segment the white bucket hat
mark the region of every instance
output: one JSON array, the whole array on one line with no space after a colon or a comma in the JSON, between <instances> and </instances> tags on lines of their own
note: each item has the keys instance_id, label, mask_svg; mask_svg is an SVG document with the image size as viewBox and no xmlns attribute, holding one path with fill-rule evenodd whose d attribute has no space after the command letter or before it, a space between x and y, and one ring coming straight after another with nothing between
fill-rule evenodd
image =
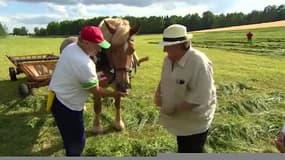
<instances>
[{"instance_id":1,"label":"white bucket hat","mask_svg":"<svg viewBox=\"0 0 285 160\"><path fill-rule=\"evenodd\" d=\"M162 41L158 44L163 47L165 46L169 46L178 44L183 43L188 41L193 37L192 34L187 34L187 30L185 26L178 24L174 24L169 26L163 31L163 41Z\"/></svg>"}]
</instances>

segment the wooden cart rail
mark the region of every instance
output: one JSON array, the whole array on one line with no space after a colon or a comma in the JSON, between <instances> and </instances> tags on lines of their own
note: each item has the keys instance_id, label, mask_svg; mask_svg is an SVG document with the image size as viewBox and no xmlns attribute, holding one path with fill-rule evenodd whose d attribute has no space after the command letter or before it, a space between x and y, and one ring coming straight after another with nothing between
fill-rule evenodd
<instances>
[{"instance_id":1,"label":"wooden cart rail","mask_svg":"<svg viewBox=\"0 0 285 160\"><path fill-rule=\"evenodd\" d=\"M43 54L39 55L31 55L15 56L10 56L6 55L6 56L14 65L18 65L18 63L25 62L34 61L49 60L58 60L59 58L59 57L53 54Z\"/></svg>"},{"instance_id":2,"label":"wooden cart rail","mask_svg":"<svg viewBox=\"0 0 285 160\"><path fill-rule=\"evenodd\" d=\"M23 62L19 64L20 69L22 70L27 77L28 82L29 81L34 81L32 82L39 81L43 81L49 79L50 79L56 65L57 61L58 60L50 60L48 61L39 61L27 62Z\"/></svg>"},{"instance_id":3,"label":"wooden cart rail","mask_svg":"<svg viewBox=\"0 0 285 160\"><path fill-rule=\"evenodd\" d=\"M32 93L32 88L37 88L39 87L48 85L51 79L52 74L54 70L59 57L53 54L33 54L35 55L30 55L12 56L6 55L6 57L15 65L15 69L14 67L9 67L9 72L11 82L12 81L18 80L17 79L16 75L21 73L25 74L27 78L27 82L25 83L20 84L19 88L19 92L21 96L26 96Z\"/></svg>"}]
</instances>

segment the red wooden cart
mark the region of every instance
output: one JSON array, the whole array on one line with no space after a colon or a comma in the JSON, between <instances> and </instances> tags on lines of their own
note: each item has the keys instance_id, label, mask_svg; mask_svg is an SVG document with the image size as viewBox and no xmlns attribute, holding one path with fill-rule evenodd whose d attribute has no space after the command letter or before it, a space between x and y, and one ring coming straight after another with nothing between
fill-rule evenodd
<instances>
[{"instance_id":1,"label":"red wooden cart","mask_svg":"<svg viewBox=\"0 0 285 160\"><path fill-rule=\"evenodd\" d=\"M13 56L8 56L6 55L9 60L16 66L16 68L12 67L9 67L9 70L10 80L14 81L18 79L17 78L16 75L22 73L26 75L27 79L27 83L23 83L19 86L19 90L20 94L24 96L29 94L30 93L32 88L36 88L42 86L48 85L49 82L54 69L58 59L60 57L52 54L39 54L37 55Z\"/></svg>"}]
</instances>

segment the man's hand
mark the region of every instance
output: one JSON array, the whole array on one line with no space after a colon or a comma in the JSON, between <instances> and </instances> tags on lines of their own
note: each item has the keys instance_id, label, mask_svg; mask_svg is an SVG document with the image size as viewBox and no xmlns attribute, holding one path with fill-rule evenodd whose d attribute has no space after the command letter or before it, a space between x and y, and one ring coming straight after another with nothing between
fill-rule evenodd
<instances>
[{"instance_id":1,"label":"man's hand","mask_svg":"<svg viewBox=\"0 0 285 160\"><path fill-rule=\"evenodd\" d=\"M161 107L161 102L162 104L161 100L161 96L160 95L156 93L154 97L154 102L156 106Z\"/></svg>"},{"instance_id":2,"label":"man's hand","mask_svg":"<svg viewBox=\"0 0 285 160\"><path fill-rule=\"evenodd\" d=\"M112 91L110 91L108 90L98 86L94 87L93 87L89 89L90 92L97 95L104 97L111 97L118 98L127 96L130 93L126 92Z\"/></svg>"},{"instance_id":3,"label":"man's hand","mask_svg":"<svg viewBox=\"0 0 285 160\"><path fill-rule=\"evenodd\" d=\"M154 102L156 106L161 107L162 103L161 95L160 88L160 83L159 83L157 88L155 92L154 98Z\"/></svg>"},{"instance_id":4,"label":"man's hand","mask_svg":"<svg viewBox=\"0 0 285 160\"><path fill-rule=\"evenodd\" d=\"M113 93L115 98L124 97L128 95L128 92L126 92L114 91Z\"/></svg>"}]
</instances>

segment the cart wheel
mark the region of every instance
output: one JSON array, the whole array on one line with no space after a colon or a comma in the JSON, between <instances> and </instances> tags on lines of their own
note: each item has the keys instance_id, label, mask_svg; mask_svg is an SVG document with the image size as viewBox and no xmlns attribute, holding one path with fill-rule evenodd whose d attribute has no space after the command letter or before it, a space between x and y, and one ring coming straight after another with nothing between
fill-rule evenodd
<instances>
[{"instance_id":1,"label":"cart wheel","mask_svg":"<svg viewBox=\"0 0 285 160\"><path fill-rule=\"evenodd\" d=\"M12 81L16 81L17 80L16 73L16 69L15 71L14 67L9 67L9 73L11 82Z\"/></svg>"},{"instance_id":2,"label":"cart wheel","mask_svg":"<svg viewBox=\"0 0 285 160\"><path fill-rule=\"evenodd\" d=\"M25 96L29 95L30 91L28 85L27 85L23 83L21 84L20 84L19 88L19 92L21 96Z\"/></svg>"}]
</instances>

